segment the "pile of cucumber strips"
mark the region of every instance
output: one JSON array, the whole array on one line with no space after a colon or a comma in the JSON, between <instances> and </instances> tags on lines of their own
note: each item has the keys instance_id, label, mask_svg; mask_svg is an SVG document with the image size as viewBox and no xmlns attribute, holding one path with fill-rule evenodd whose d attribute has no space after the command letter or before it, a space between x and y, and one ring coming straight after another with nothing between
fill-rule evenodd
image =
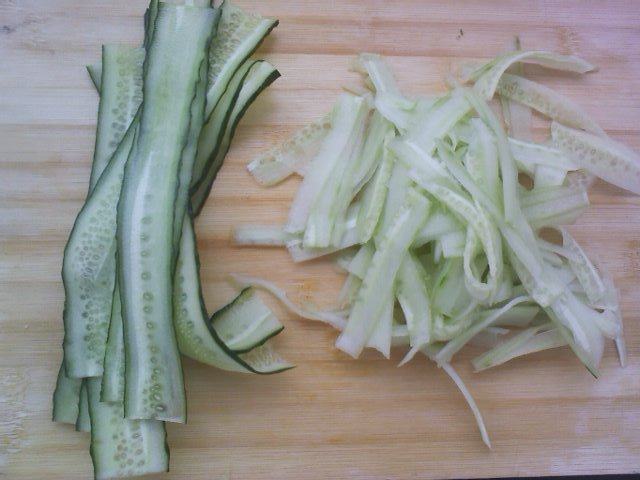
<instances>
[{"instance_id":1,"label":"pile of cucumber strips","mask_svg":"<svg viewBox=\"0 0 640 480\"><path fill-rule=\"evenodd\" d=\"M152 0L144 16L144 46L104 45L101 63L87 68L100 96L95 148L87 198L78 215L65 248L62 273L65 292L64 321L64 358L60 368L53 400L53 421L75 424L77 430L91 432L91 453L96 479L118 478L167 471L170 463L164 422L186 423L186 400L180 353L222 370L261 374L277 373L293 367L271 349L268 340L282 331L283 326L251 289L245 289L229 304L209 317L203 300L193 220L202 209L227 152L238 122L256 97L280 75L267 61L252 59L252 54L278 21L249 13L227 2L217 8L202 0L162 3Z\"/></svg>"}]
</instances>

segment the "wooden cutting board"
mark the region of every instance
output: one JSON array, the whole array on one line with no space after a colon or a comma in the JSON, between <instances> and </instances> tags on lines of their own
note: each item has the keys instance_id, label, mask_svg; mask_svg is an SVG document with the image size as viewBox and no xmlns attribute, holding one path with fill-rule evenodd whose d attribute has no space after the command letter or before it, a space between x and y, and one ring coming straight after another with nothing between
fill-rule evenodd
<instances>
[{"instance_id":1,"label":"wooden cutting board","mask_svg":"<svg viewBox=\"0 0 640 480\"><path fill-rule=\"evenodd\" d=\"M619 367L612 344L607 346L600 379L594 380L567 349L534 355L482 374L473 374L468 363L474 351L462 354L455 363L481 408L495 447L485 449L464 400L445 374L421 358L398 370L396 366L403 352L395 352L390 362L371 352L356 362L333 348L335 333L325 326L306 323L273 305L288 328L276 341L278 349L299 368L281 375L260 378L223 373L188 360L184 362L189 402L189 425L170 425L171 473L161 478L226 479L392 479L640 472L640 199L598 182L591 193L592 207L571 230L589 253L608 267L621 291L629 359L626 369ZM479 2L265 0L256 6L247 0L242 5L281 20L259 53L279 67L283 76L255 104L242 123L211 198L197 226L206 298L210 309L223 305L234 292L224 279L230 271L272 278L294 298L330 306L340 287L340 277L330 265L321 261L295 267L284 251L234 248L228 238L234 224L282 222L299 181L293 179L274 189L262 189L250 179L243 166L255 154L328 110L345 82L354 78L348 71L350 57L363 50L386 54L403 88L420 93L442 92L447 71L469 59L484 59L510 47L518 34L524 47L581 55L601 68L583 78L528 69L530 74L579 102L614 137L640 151L640 2L541 1ZM146 0L104 2L96 0L0 0L0 477L15 479L66 479L91 477L87 435L51 422L50 400L61 355L63 291L60 276L63 245L86 194L98 101L83 66L99 60L101 43L138 43ZM536 117L536 134L542 138L546 124Z\"/></svg>"}]
</instances>

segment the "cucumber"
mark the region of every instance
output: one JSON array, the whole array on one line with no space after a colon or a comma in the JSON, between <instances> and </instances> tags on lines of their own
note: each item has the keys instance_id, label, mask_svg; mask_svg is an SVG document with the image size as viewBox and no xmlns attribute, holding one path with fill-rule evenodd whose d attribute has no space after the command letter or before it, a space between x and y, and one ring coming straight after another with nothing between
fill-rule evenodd
<instances>
[{"instance_id":1,"label":"cucumber","mask_svg":"<svg viewBox=\"0 0 640 480\"><path fill-rule=\"evenodd\" d=\"M141 78L138 73L141 69L145 56L145 49L118 45L103 45L102 50L102 68L100 84L101 92L98 113L97 132L90 181L90 193L94 187L111 157L124 136L126 131L142 100Z\"/></svg>"},{"instance_id":2,"label":"cucumber","mask_svg":"<svg viewBox=\"0 0 640 480\"><path fill-rule=\"evenodd\" d=\"M94 475L97 480L143 475L168 471L169 465L169 452L166 440L166 430L163 422L152 420L124 420L124 410L122 404L112 404L100 402L101 381L99 377L86 379L91 427L91 444L90 451L94 468Z\"/></svg>"},{"instance_id":3,"label":"cucumber","mask_svg":"<svg viewBox=\"0 0 640 480\"><path fill-rule=\"evenodd\" d=\"M191 192L192 197L191 206L195 215L199 214L211 190L213 183L229 149L238 124L248 108L259 94L281 75L270 63L263 61L258 61L251 67L243 84L226 126L223 136L217 149L211 156L204 175L197 188Z\"/></svg>"},{"instance_id":4,"label":"cucumber","mask_svg":"<svg viewBox=\"0 0 640 480\"><path fill-rule=\"evenodd\" d=\"M104 362L104 371L102 379L100 399L103 402L118 403L122 403L124 399L124 380L125 358L123 328L120 296L117 284L114 290L113 301Z\"/></svg>"},{"instance_id":5,"label":"cucumber","mask_svg":"<svg viewBox=\"0 0 640 480\"><path fill-rule=\"evenodd\" d=\"M231 79L223 95L219 100L212 114L208 119L204 126L198 142L197 153L192 173L191 186L191 192L195 191L203 180L210 162L219 146L224 134L226 126L241 89L244 81L249 71L256 61L249 59L239 68Z\"/></svg>"},{"instance_id":6,"label":"cucumber","mask_svg":"<svg viewBox=\"0 0 640 480\"><path fill-rule=\"evenodd\" d=\"M205 59L216 16L214 9L169 5L160 2L153 36L146 58L143 84L144 102L141 113L138 134L126 167L117 215L118 277L122 307L125 343L125 416L130 419L153 419L184 423L186 419L186 404L181 363L172 323L173 210L176 200L181 155L188 137L191 107L198 83L201 65Z\"/></svg>"},{"instance_id":7,"label":"cucumber","mask_svg":"<svg viewBox=\"0 0 640 480\"><path fill-rule=\"evenodd\" d=\"M61 363L57 379L56 386L53 397L53 407L52 420L56 422L72 424L76 423L78 416L80 392L82 383L82 379L69 378L66 374L64 366L64 362Z\"/></svg>"},{"instance_id":8,"label":"cucumber","mask_svg":"<svg viewBox=\"0 0 640 480\"><path fill-rule=\"evenodd\" d=\"M78 413L77 418L75 423L75 427L76 431L83 432L90 432L91 430L88 401L87 382L84 378L81 382L81 387L78 400Z\"/></svg>"},{"instance_id":9,"label":"cucumber","mask_svg":"<svg viewBox=\"0 0 640 480\"><path fill-rule=\"evenodd\" d=\"M210 87L207 93L206 112L206 118L209 118L237 69L244 63L259 46L264 39L278 24L278 20L265 18L255 14L251 14L234 5L228 0L221 6L222 12L219 23L216 36L209 53L209 69L208 74Z\"/></svg>"},{"instance_id":10,"label":"cucumber","mask_svg":"<svg viewBox=\"0 0 640 480\"><path fill-rule=\"evenodd\" d=\"M116 227L116 210L121 188L123 171L135 136L137 122L133 121L131 125L77 217L64 252L62 275L65 291L64 322L65 326L64 349L65 368L68 376L78 378L102 375L104 354L109 324L115 276L115 244L113 233Z\"/></svg>"},{"instance_id":11,"label":"cucumber","mask_svg":"<svg viewBox=\"0 0 640 480\"><path fill-rule=\"evenodd\" d=\"M199 263L192 217L186 216L184 222L184 226L176 272L173 299L174 312L173 319L180 351L194 360L225 370L234 372L267 374L280 372L294 367L270 352L267 346L260 347L246 358L228 348L217 333L208 318L200 284ZM244 322L235 317L234 321L242 325ZM233 301L230 309L236 309Z\"/></svg>"},{"instance_id":12,"label":"cucumber","mask_svg":"<svg viewBox=\"0 0 640 480\"><path fill-rule=\"evenodd\" d=\"M281 332L285 328L266 305L261 301L252 288L245 288L234 300L213 314L211 318L211 325L221 339L229 349L237 353L245 353L262 344Z\"/></svg>"}]
</instances>

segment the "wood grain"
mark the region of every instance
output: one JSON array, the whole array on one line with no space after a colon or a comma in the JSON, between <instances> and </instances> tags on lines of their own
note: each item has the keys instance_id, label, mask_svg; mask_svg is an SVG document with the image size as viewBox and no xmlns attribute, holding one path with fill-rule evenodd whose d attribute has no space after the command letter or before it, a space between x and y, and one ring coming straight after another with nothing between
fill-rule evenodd
<instances>
[{"instance_id":1,"label":"wood grain","mask_svg":"<svg viewBox=\"0 0 640 480\"><path fill-rule=\"evenodd\" d=\"M600 379L594 381L567 350L544 353L474 376L464 353L456 363L484 414L494 445L492 452L484 448L463 399L442 372L422 359L397 370L398 351L389 362L370 352L357 362L332 349L335 333L324 326L306 323L273 306L288 327L276 345L298 368L283 375L261 378L228 374L185 360L190 415L188 426L169 426L172 472L162 478L225 479L392 479L640 472L640 199L599 183L591 194L593 206L572 229L580 242L610 270L621 290L630 365L619 368L612 345L607 346ZM234 248L227 239L234 224L283 220L298 182L293 179L269 191L256 186L243 167L256 152L328 110L349 74L349 57L363 50L387 54L403 88L424 93L443 91L442 77L459 62L489 57L507 48L518 33L525 47L582 55L601 69L582 78L530 69L529 73L579 102L613 136L640 151L640 3L625 1L593 2L552 0L483 2L348 0L338 2L265 0L257 7L246 0L237 3L281 19L280 26L259 53L276 64L284 76L256 102L242 124L212 195L197 226L207 301L211 309L224 303L233 292L224 277L230 272L250 273L274 279L296 300L309 299L329 306L339 289L339 275L323 261L296 267L282 251ZM0 477L15 479L66 479L91 477L87 436L50 422L50 399L61 354L63 293L60 272L63 245L86 193L94 136L97 100L83 66L98 60L102 42L138 43L145 0L101 2L97 0L0 0ZM546 125L536 118L536 131L541 135Z\"/></svg>"}]
</instances>

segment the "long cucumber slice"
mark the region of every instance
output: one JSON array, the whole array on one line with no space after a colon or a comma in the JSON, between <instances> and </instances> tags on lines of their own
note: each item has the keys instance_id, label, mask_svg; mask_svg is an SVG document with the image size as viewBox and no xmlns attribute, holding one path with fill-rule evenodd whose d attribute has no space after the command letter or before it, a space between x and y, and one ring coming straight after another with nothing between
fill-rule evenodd
<instances>
[{"instance_id":1,"label":"long cucumber slice","mask_svg":"<svg viewBox=\"0 0 640 480\"><path fill-rule=\"evenodd\" d=\"M123 307L126 364L125 399L125 416L131 419L156 419L183 423L186 419L186 405L181 364L172 322L172 274L173 210L176 199L181 155L187 139L192 102L198 83L201 65L205 58L216 16L214 9L159 4L153 37L147 53L143 90L145 102L142 109L137 137L126 166L118 212L117 234L120 295Z\"/></svg>"},{"instance_id":2,"label":"long cucumber slice","mask_svg":"<svg viewBox=\"0 0 640 480\"><path fill-rule=\"evenodd\" d=\"M64 366L64 362L61 363L57 379L56 386L53 397L53 405L52 420L56 422L72 424L76 423L78 416L78 411L80 392L82 381L81 379L69 378L66 374Z\"/></svg>"},{"instance_id":3,"label":"long cucumber slice","mask_svg":"<svg viewBox=\"0 0 640 480\"><path fill-rule=\"evenodd\" d=\"M101 381L99 377L87 379L88 401L91 425L91 446L90 451L94 468L94 473L96 480L111 479L169 471L169 452L167 444L165 427L163 422L152 420L128 420L124 418L124 409L122 404L104 403L100 401Z\"/></svg>"},{"instance_id":4,"label":"long cucumber slice","mask_svg":"<svg viewBox=\"0 0 640 480\"><path fill-rule=\"evenodd\" d=\"M93 192L78 215L65 250L62 274L65 291L65 305L64 314L65 334L64 343L66 372L68 376L79 378L102 375L104 355L110 317L115 277L115 243L113 233L116 228L116 213L124 169L136 132L136 122L132 122L123 140L117 148L103 174L97 183Z\"/></svg>"},{"instance_id":5,"label":"long cucumber slice","mask_svg":"<svg viewBox=\"0 0 640 480\"><path fill-rule=\"evenodd\" d=\"M174 312L173 319L179 346L182 353L200 362L228 371L247 373L276 373L292 368L290 364L274 356L266 355L250 357L248 361L227 347L215 330L207 315L200 284L199 263L196 246L196 240L191 217L185 217L179 258L177 264L173 302ZM269 350L263 350L266 354Z\"/></svg>"},{"instance_id":6,"label":"long cucumber slice","mask_svg":"<svg viewBox=\"0 0 640 480\"><path fill-rule=\"evenodd\" d=\"M249 71L256 61L249 59L242 65L238 69L232 78L231 78L223 95L219 100L214 110L211 115L207 120L203 128L198 141L196 158L193 167L191 183L191 191L197 190L206 175L206 171L214 157L225 131L230 116L244 82Z\"/></svg>"},{"instance_id":7,"label":"long cucumber slice","mask_svg":"<svg viewBox=\"0 0 640 480\"><path fill-rule=\"evenodd\" d=\"M192 190L192 210L195 216L199 214L211 190L213 183L229 149L238 124L248 108L259 94L281 75L270 63L263 61L259 61L251 67L243 83L232 111L226 124L223 136L220 141L218 147L211 153L211 159L207 164L204 175L199 185L195 191Z\"/></svg>"}]
</instances>

